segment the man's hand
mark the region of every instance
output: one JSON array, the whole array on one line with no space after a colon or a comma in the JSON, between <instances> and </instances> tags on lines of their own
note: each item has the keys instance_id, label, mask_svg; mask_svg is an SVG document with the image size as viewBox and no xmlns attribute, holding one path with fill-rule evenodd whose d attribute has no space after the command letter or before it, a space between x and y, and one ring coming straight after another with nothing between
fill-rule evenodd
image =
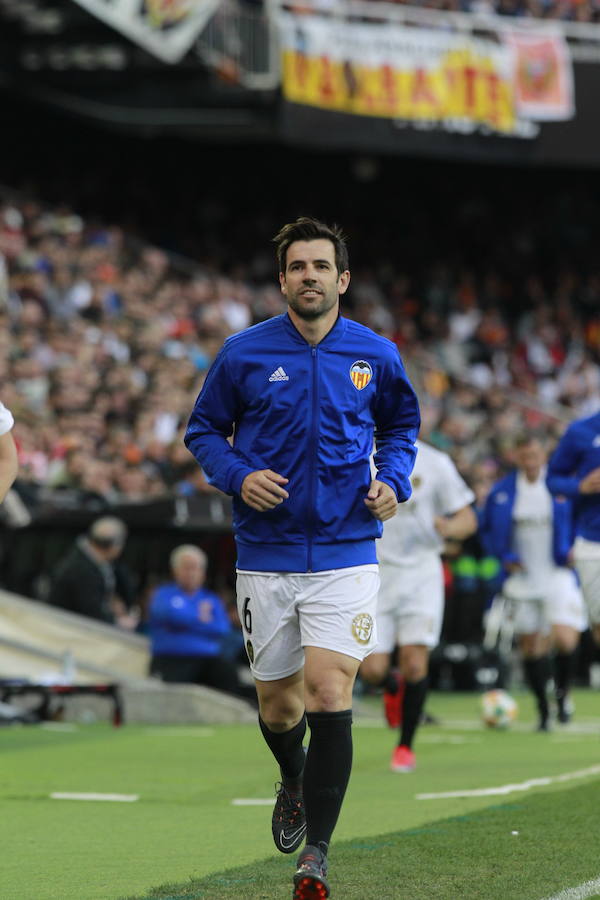
<instances>
[{"instance_id":1,"label":"man's hand","mask_svg":"<svg viewBox=\"0 0 600 900\"><path fill-rule=\"evenodd\" d=\"M119 627L129 631L134 631L137 627L140 621L141 615L140 611L138 607L134 607L129 611L122 599L115 595L110 598L110 606L115 619L115 624Z\"/></svg>"},{"instance_id":2,"label":"man's hand","mask_svg":"<svg viewBox=\"0 0 600 900\"><path fill-rule=\"evenodd\" d=\"M600 467L598 467L589 472L579 483L579 491L583 494L591 494L600 492Z\"/></svg>"},{"instance_id":3,"label":"man's hand","mask_svg":"<svg viewBox=\"0 0 600 900\"><path fill-rule=\"evenodd\" d=\"M373 480L366 498L364 502L374 517L381 521L386 521L396 514L398 503L395 492L387 483L376 480Z\"/></svg>"},{"instance_id":4,"label":"man's hand","mask_svg":"<svg viewBox=\"0 0 600 900\"><path fill-rule=\"evenodd\" d=\"M289 479L268 469L253 472L246 476L242 483L241 490L241 496L243 501L252 508L258 511L265 511L272 510L290 496L282 486L288 483Z\"/></svg>"},{"instance_id":5,"label":"man's hand","mask_svg":"<svg viewBox=\"0 0 600 900\"><path fill-rule=\"evenodd\" d=\"M440 536L445 539L452 538L452 524L449 518L442 516L435 516L434 521L434 527Z\"/></svg>"},{"instance_id":6,"label":"man's hand","mask_svg":"<svg viewBox=\"0 0 600 900\"><path fill-rule=\"evenodd\" d=\"M477 528L477 519L474 511L469 504L449 516L435 516L434 521L434 526L439 535L445 540L452 540L461 541L467 538L476 532Z\"/></svg>"},{"instance_id":7,"label":"man's hand","mask_svg":"<svg viewBox=\"0 0 600 900\"><path fill-rule=\"evenodd\" d=\"M4 499L7 493L14 481L18 473L18 461L16 445L11 430L0 436L0 503Z\"/></svg>"}]
</instances>

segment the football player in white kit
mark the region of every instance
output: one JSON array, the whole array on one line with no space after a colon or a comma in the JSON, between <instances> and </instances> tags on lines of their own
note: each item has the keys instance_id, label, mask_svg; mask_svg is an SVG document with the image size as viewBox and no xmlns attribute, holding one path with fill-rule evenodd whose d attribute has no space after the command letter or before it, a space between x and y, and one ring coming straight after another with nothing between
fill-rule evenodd
<instances>
[{"instance_id":1,"label":"football player in white kit","mask_svg":"<svg viewBox=\"0 0 600 900\"><path fill-rule=\"evenodd\" d=\"M380 585L377 610L378 643L375 651L362 662L360 677L371 684L385 686L386 716L390 725L399 727L399 739L391 757L391 770L397 772L409 772L415 768L416 760L412 745L426 699L430 651L438 644L442 628L444 605L444 583L441 556L446 539L463 540L477 530L477 519L472 506L475 496L462 478L448 455L419 440L416 461L411 477L412 495L384 525L377 552L380 569ZM392 652L397 645L400 680L390 669Z\"/></svg>"},{"instance_id":2,"label":"football player in white kit","mask_svg":"<svg viewBox=\"0 0 600 900\"><path fill-rule=\"evenodd\" d=\"M17 475L18 471L17 451L12 433L14 422L11 412L0 402L0 502L2 502L7 494Z\"/></svg>"},{"instance_id":3,"label":"football player in white kit","mask_svg":"<svg viewBox=\"0 0 600 900\"><path fill-rule=\"evenodd\" d=\"M549 708L547 696L547 684L550 677L550 651L554 651L554 678L559 721L564 723L570 720L569 692L575 653L580 637L587 624L583 597L574 570L567 565L573 539L573 520L571 502L563 495L552 496L546 485L546 453L540 441L526 434L515 443L516 468L492 487L482 514L481 535L483 543L502 562L506 576L502 592L515 605L515 630L518 635L526 679L536 698L539 715L539 731L547 731L549 726Z\"/></svg>"}]
</instances>

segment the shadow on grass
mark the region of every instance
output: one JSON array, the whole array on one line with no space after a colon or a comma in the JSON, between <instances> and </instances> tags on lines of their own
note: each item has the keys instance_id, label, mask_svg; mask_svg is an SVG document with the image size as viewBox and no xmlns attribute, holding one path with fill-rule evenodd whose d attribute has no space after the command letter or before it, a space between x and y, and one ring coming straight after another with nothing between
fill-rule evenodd
<instances>
[{"instance_id":1,"label":"shadow on grass","mask_svg":"<svg viewBox=\"0 0 600 900\"><path fill-rule=\"evenodd\" d=\"M518 802L493 805L477 812L432 822L414 829L333 844L329 858L332 900L515 900L540 900L599 877L600 871L595 823L600 802L600 781L592 781L576 788L552 790L519 798ZM294 859L274 857L183 884L159 886L143 896L127 897L122 900L291 900Z\"/></svg>"}]
</instances>

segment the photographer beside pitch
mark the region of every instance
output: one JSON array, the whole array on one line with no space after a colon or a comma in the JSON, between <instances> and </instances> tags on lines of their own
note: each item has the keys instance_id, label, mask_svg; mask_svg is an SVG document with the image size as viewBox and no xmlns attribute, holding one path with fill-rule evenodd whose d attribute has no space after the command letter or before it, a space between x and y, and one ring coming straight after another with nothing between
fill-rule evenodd
<instances>
[{"instance_id":1,"label":"photographer beside pitch","mask_svg":"<svg viewBox=\"0 0 600 900\"><path fill-rule=\"evenodd\" d=\"M237 548L237 589L239 614L259 700L259 724L265 740L282 770L272 822L274 843L284 854L295 851L307 835L294 878L294 900L329 897L326 852L340 812L352 765L352 692L358 666L377 644L374 622L379 581L375 543L382 530L381 523L395 514L397 503L410 497L409 477L416 456L415 442L420 422L418 404L395 346L366 327L339 316L340 299L350 282L346 243L340 231L305 216L283 227L275 239L281 290L288 302L288 312L228 337L209 372L190 419L185 441L213 485L234 496L234 526ZM374 436L377 478L371 479L370 458ZM302 744L307 725L311 732L306 758Z\"/></svg>"}]
</instances>

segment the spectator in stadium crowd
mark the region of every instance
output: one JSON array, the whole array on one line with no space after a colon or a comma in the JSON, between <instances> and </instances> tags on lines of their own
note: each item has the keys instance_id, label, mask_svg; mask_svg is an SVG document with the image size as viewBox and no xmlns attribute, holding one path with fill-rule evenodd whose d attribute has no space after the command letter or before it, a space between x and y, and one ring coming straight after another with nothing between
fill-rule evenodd
<instances>
[{"instance_id":1,"label":"spectator in stadium crowd","mask_svg":"<svg viewBox=\"0 0 600 900\"><path fill-rule=\"evenodd\" d=\"M600 647L600 412L592 416L573 422L567 429L555 449L550 459L547 476L548 487L555 497L566 496L573 501L575 512L575 538L573 550L573 559L580 579L595 643Z\"/></svg>"},{"instance_id":2,"label":"spectator in stadium crowd","mask_svg":"<svg viewBox=\"0 0 600 900\"><path fill-rule=\"evenodd\" d=\"M256 695L255 688L241 682L235 662L223 655L224 643L231 637L232 625L223 602L217 595L206 588L207 558L205 553L194 545L183 544L174 549L170 557L170 566L174 581L158 586L151 596L148 613L147 632L151 642L151 658L150 673L167 682L202 684L255 701Z\"/></svg>"},{"instance_id":3,"label":"spectator in stadium crowd","mask_svg":"<svg viewBox=\"0 0 600 900\"><path fill-rule=\"evenodd\" d=\"M476 497L460 476L449 456L419 440L415 465L411 476L412 494L407 502L398 506L396 515L386 521L377 549L381 580L377 608L378 641L375 651L365 659L360 669L361 679L384 688L384 706L388 724L399 731L397 744L393 751L390 766L393 772L404 773L414 770L417 763L412 743L425 705L430 652L439 643L444 613L444 577L441 556L447 539L463 540L477 530L477 519L471 505ZM389 669L397 646L397 669Z\"/></svg>"},{"instance_id":4,"label":"spectator in stadium crowd","mask_svg":"<svg viewBox=\"0 0 600 900\"><path fill-rule=\"evenodd\" d=\"M525 434L514 443L515 467L492 487L483 510L480 525L482 543L502 562L504 573L503 593L515 606L514 620L527 681L535 697L539 716L538 730L547 731L551 720L546 688L551 674L550 654L553 654L553 671L558 722L569 722L572 713L569 692L574 666L574 656L581 634L587 624L583 599L576 575L568 563L573 538L572 525L572 504L563 493L553 498L546 485L546 453L540 441L530 434Z\"/></svg>"},{"instance_id":5,"label":"spectator in stadium crowd","mask_svg":"<svg viewBox=\"0 0 600 900\"><path fill-rule=\"evenodd\" d=\"M225 337L250 322L257 322L282 310L272 286L264 284L265 262L245 230L244 261L233 278L221 273L222 246L230 234L217 236L211 219L212 256L204 254L203 263L168 258L164 251L131 241L119 228L98 228L66 209L50 210L31 202L0 204L0 249L6 257L5 304L0 306L0 366L4 400L15 415L14 437L19 451L20 483L82 488L82 503L99 510L102 496L108 505L181 490L192 493L205 490L201 477L180 479L169 458L179 443L200 381ZM506 227L485 199L476 203L465 187L455 205L452 233L437 241L430 217L418 218L411 233L417 247L428 246L426 269L408 263L399 270L397 247L392 248L381 230L354 221L353 230L363 232L367 253L375 242L380 265L355 272L348 314L398 342L428 414L423 435L438 447L451 453L465 477L482 457L501 458L515 430L535 428L549 438L556 437L561 421L554 406L565 403L569 417L592 414L600 405L598 351L600 288L596 275L580 276L570 253L562 193L549 193L538 216L521 221L516 207L506 216ZM489 237L479 277L467 260L465 248L471 244L473 214ZM561 271L552 279L545 261L553 252L544 227L550 220L561 243ZM579 216L577 226L583 248L593 245L593 228ZM494 247L511 246L511 267L495 255ZM143 469L146 477L130 473L131 466ZM227 221L226 208L219 208L220 222ZM447 259L436 247L447 247Z\"/></svg>"},{"instance_id":6,"label":"spectator in stadium crowd","mask_svg":"<svg viewBox=\"0 0 600 900\"><path fill-rule=\"evenodd\" d=\"M14 420L11 412L0 402L0 502L3 501L16 478L18 473L18 464L17 451L12 432Z\"/></svg>"},{"instance_id":7,"label":"spectator in stadium crowd","mask_svg":"<svg viewBox=\"0 0 600 900\"><path fill-rule=\"evenodd\" d=\"M69 551L55 566L50 574L50 588L48 602L58 607L129 630L136 630L139 620L139 613L135 603L135 577L129 568L119 560L127 539L127 528L124 522L114 516L102 516L94 521L86 534L79 536Z\"/></svg>"},{"instance_id":8,"label":"spectator in stadium crowd","mask_svg":"<svg viewBox=\"0 0 600 900\"><path fill-rule=\"evenodd\" d=\"M192 259L173 257L120 231L84 220L65 208L53 210L31 201L0 202L0 251L5 255L5 277L0 276L0 374L3 400L14 414L20 476L8 500L22 499L19 523L34 515L39 505L74 503L96 516L123 502L141 504L155 497L203 494L211 490L199 466L193 474L179 456L185 425L199 386L224 339L247 321L255 323L284 310L283 298L275 285L267 284L268 255L256 247L260 231L275 230L267 208L251 230L240 213L231 221L225 200L219 202L218 217L204 216L200 238L185 226L177 239ZM453 193L450 230L425 213L416 218L409 233L376 225L367 205L349 211L351 232L361 235L361 251L368 265L355 265L347 314L389 337L398 345L424 410L423 438L451 455L461 475L474 487L477 467L483 460L505 467L515 432L535 429L549 444L561 435L565 422L600 409L600 280L591 266L580 268L578 260L594 259L594 227L599 205L591 194L557 188L532 202L529 187L522 185L523 209L489 189L476 196L465 182ZM6 588L35 593L38 572L20 571L6 552L0 577ZM226 276L224 272L234 229L237 265ZM554 271L555 242L560 242L561 269ZM481 237L481 248L472 252L474 236ZM99 284L105 292L98 308ZM578 234L577 254L571 239Z\"/></svg>"},{"instance_id":9,"label":"spectator in stadium crowd","mask_svg":"<svg viewBox=\"0 0 600 900\"><path fill-rule=\"evenodd\" d=\"M294 877L294 900L328 895L327 854L352 769L352 692L360 661L376 647L374 620L379 580L375 544L382 525L408 497L420 416L417 401L395 346L363 326L340 316L340 297L346 293L350 280L346 243L341 231L305 216L283 227L275 237L280 287L289 307L286 313L227 339L206 379L191 416L185 441L212 483L234 497L238 606L247 650L258 693L261 731L280 768L281 778L272 819L273 838L280 852L291 853L306 839ZM374 432L377 436L374 478L369 469ZM306 757L302 742L308 725L311 731Z\"/></svg>"}]
</instances>

